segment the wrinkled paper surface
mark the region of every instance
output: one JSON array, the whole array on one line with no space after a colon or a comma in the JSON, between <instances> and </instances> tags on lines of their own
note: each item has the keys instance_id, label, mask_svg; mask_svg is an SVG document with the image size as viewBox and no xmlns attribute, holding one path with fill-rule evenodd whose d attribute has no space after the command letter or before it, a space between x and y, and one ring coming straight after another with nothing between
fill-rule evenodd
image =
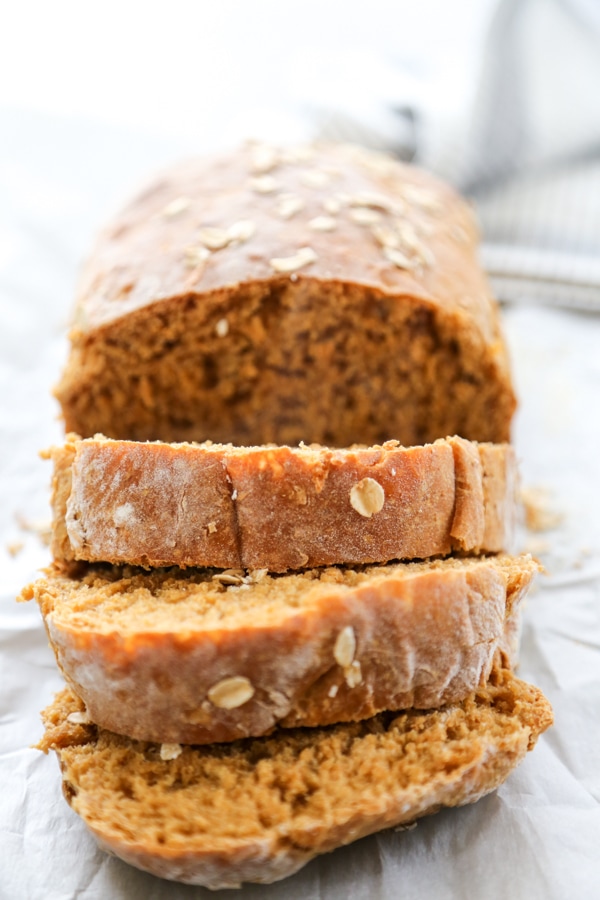
<instances>
[{"instance_id":1,"label":"wrinkled paper surface","mask_svg":"<svg viewBox=\"0 0 600 900\"><path fill-rule=\"evenodd\" d=\"M503 786L477 804L421 820L414 829L376 835L314 861L290 880L271 886L247 886L238 894L241 898L347 900L394 898L549 900L598 897L600 881L600 318L522 304L505 310L505 322L521 404L514 430L524 486L546 489L548 503L563 519L547 533L521 533L521 547L539 554L547 569L530 594L525 610L520 675L541 687L554 705L556 724ZM48 520L50 465L39 460L37 451L62 438L57 406L49 393L67 353L66 333L77 268L100 224L147 172L181 154L169 141L84 122L48 121L32 114L3 112L0 154L0 403L2 502L0 506L0 900L60 900L64 898L148 900L235 896L161 881L100 852L81 821L63 801L56 759L30 748L41 736L39 712L62 685L35 604L15 604L15 595L50 558L38 535L40 521Z\"/></svg>"}]
</instances>

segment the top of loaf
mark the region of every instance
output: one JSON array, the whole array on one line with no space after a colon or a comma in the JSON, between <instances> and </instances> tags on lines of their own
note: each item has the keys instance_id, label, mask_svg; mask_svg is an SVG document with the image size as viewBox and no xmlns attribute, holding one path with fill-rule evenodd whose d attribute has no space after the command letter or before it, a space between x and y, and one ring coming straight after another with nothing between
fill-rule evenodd
<instances>
[{"instance_id":1,"label":"top of loaf","mask_svg":"<svg viewBox=\"0 0 600 900\"><path fill-rule=\"evenodd\" d=\"M485 278L473 261L478 233L470 207L453 190L421 170L357 146L320 144L280 150L263 144L249 143L229 155L193 160L168 170L133 199L102 234L80 281L76 326L81 333L96 329L150 305L180 295L213 293L246 283L284 279L352 283L365 286L387 295L410 296L466 315L474 321L486 343L497 339L494 303Z\"/></svg>"}]
</instances>

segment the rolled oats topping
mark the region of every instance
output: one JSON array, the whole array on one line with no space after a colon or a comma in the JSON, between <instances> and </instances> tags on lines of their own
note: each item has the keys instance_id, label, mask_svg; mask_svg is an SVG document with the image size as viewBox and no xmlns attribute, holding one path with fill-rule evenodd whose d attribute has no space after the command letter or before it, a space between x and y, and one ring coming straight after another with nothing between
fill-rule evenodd
<instances>
[{"instance_id":1,"label":"rolled oats topping","mask_svg":"<svg viewBox=\"0 0 600 900\"><path fill-rule=\"evenodd\" d=\"M224 248L230 243L231 239L228 229L213 227L203 227L199 233L199 239L204 246L211 250L218 250Z\"/></svg>"},{"instance_id":2,"label":"rolled oats topping","mask_svg":"<svg viewBox=\"0 0 600 900\"><path fill-rule=\"evenodd\" d=\"M309 247L301 247L294 256L274 258L270 260L270 264L275 271L283 273L287 273L294 272L299 269L316 261L318 257L314 250Z\"/></svg>"},{"instance_id":3,"label":"rolled oats topping","mask_svg":"<svg viewBox=\"0 0 600 900\"><path fill-rule=\"evenodd\" d=\"M278 215L285 219L289 219L304 208L304 202L298 195L291 194L280 195L279 201L276 208Z\"/></svg>"},{"instance_id":4,"label":"rolled oats topping","mask_svg":"<svg viewBox=\"0 0 600 900\"><path fill-rule=\"evenodd\" d=\"M313 188L321 188L327 186L331 179L330 173L320 169L313 169L307 171L302 174L301 179L302 182L305 186Z\"/></svg>"},{"instance_id":5,"label":"rolled oats topping","mask_svg":"<svg viewBox=\"0 0 600 900\"><path fill-rule=\"evenodd\" d=\"M279 164L279 153L277 149L271 146L264 144L257 144L252 147L251 154L251 168L252 172L258 175L269 173Z\"/></svg>"},{"instance_id":6,"label":"rolled oats topping","mask_svg":"<svg viewBox=\"0 0 600 900\"><path fill-rule=\"evenodd\" d=\"M330 216L317 216L309 221L308 225L312 230L324 232L328 232L334 230L337 224L336 220Z\"/></svg>"},{"instance_id":7,"label":"rolled oats topping","mask_svg":"<svg viewBox=\"0 0 600 900\"><path fill-rule=\"evenodd\" d=\"M254 177L250 179L250 185L251 189L258 193L266 194L276 192L279 188L279 183L270 175L267 174Z\"/></svg>"},{"instance_id":8,"label":"rolled oats topping","mask_svg":"<svg viewBox=\"0 0 600 900\"><path fill-rule=\"evenodd\" d=\"M379 224L372 227L372 231L373 235L379 244L383 247L398 248L400 244L400 238L396 231L388 226Z\"/></svg>"},{"instance_id":9,"label":"rolled oats topping","mask_svg":"<svg viewBox=\"0 0 600 900\"><path fill-rule=\"evenodd\" d=\"M177 216L186 210L191 206L191 199L185 196L181 196L176 198L166 205L162 211L162 216L166 218L172 218Z\"/></svg>"},{"instance_id":10,"label":"rolled oats topping","mask_svg":"<svg viewBox=\"0 0 600 900\"><path fill-rule=\"evenodd\" d=\"M367 477L355 484L350 491L350 502L352 507L362 516L368 518L381 511L385 502L385 493L383 487L373 478Z\"/></svg>"},{"instance_id":11,"label":"rolled oats topping","mask_svg":"<svg viewBox=\"0 0 600 900\"><path fill-rule=\"evenodd\" d=\"M350 210L349 215L350 219L359 225L370 226L374 225L380 222L382 217L380 212L376 210L364 207L366 208L358 208Z\"/></svg>"},{"instance_id":12,"label":"rolled oats topping","mask_svg":"<svg viewBox=\"0 0 600 900\"><path fill-rule=\"evenodd\" d=\"M245 219L236 222L228 228L227 232L231 242L244 242L250 239L256 232L256 224L251 220Z\"/></svg>"},{"instance_id":13,"label":"rolled oats topping","mask_svg":"<svg viewBox=\"0 0 600 900\"><path fill-rule=\"evenodd\" d=\"M261 568L259 569L255 569L250 571L248 576L250 583L254 584L262 582L268 574L268 568Z\"/></svg>"},{"instance_id":14,"label":"rolled oats topping","mask_svg":"<svg viewBox=\"0 0 600 900\"><path fill-rule=\"evenodd\" d=\"M350 205L356 207L360 207L378 209L389 212L394 212L394 203L386 195L368 191L364 191L351 196Z\"/></svg>"},{"instance_id":15,"label":"rolled oats topping","mask_svg":"<svg viewBox=\"0 0 600 900\"><path fill-rule=\"evenodd\" d=\"M324 199L322 204L325 211L331 215L335 215L341 211L342 205L341 201L335 197L331 197Z\"/></svg>"},{"instance_id":16,"label":"rolled oats topping","mask_svg":"<svg viewBox=\"0 0 600 900\"><path fill-rule=\"evenodd\" d=\"M239 585L244 583L244 572L240 569L227 569L212 576L213 581L226 585Z\"/></svg>"},{"instance_id":17,"label":"rolled oats topping","mask_svg":"<svg viewBox=\"0 0 600 900\"><path fill-rule=\"evenodd\" d=\"M209 689L208 694L208 698L213 705L219 708L229 710L237 708L243 705L251 699L255 692L254 688L249 679L243 676L233 676L220 681Z\"/></svg>"},{"instance_id":18,"label":"rolled oats topping","mask_svg":"<svg viewBox=\"0 0 600 900\"><path fill-rule=\"evenodd\" d=\"M356 650L356 638L354 630L351 626L345 626L339 633L335 641L333 653L335 661L343 668L350 666L354 658Z\"/></svg>"},{"instance_id":19,"label":"rolled oats topping","mask_svg":"<svg viewBox=\"0 0 600 900\"><path fill-rule=\"evenodd\" d=\"M398 249L387 246L383 248L383 252L386 259L398 268L407 270L411 270L417 268L417 263L415 259L411 259Z\"/></svg>"},{"instance_id":20,"label":"rolled oats topping","mask_svg":"<svg viewBox=\"0 0 600 900\"><path fill-rule=\"evenodd\" d=\"M192 245L185 248L184 253L184 260L187 267L194 268L204 265L211 255L210 251L207 247L200 245Z\"/></svg>"},{"instance_id":21,"label":"rolled oats topping","mask_svg":"<svg viewBox=\"0 0 600 900\"><path fill-rule=\"evenodd\" d=\"M429 190L413 184L406 184L401 188L401 193L408 202L421 207L421 208L431 212L438 212L441 208L440 200L436 194Z\"/></svg>"}]
</instances>

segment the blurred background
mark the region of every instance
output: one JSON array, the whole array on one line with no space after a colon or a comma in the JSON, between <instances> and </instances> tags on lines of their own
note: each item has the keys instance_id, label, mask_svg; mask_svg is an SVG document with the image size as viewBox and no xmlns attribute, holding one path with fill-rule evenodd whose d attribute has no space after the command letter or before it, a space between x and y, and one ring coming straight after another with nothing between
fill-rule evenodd
<instances>
[{"instance_id":1,"label":"blurred background","mask_svg":"<svg viewBox=\"0 0 600 900\"><path fill-rule=\"evenodd\" d=\"M52 3L24 1L3 6L0 15L0 266L19 257L19 236L6 228L13 209L33 210L51 231L35 264L38 270L63 256L84 254L94 228L149 171L177 157L232 146L247 136L289 142L315 136L356 141L391 150L440 174L476 199L484 231L483 259L502 298L530 297L587 308L600 308L600 3L596 0L373 0L288 0L284 4L269 0L172 0L166 2L56 0Z\"/></svg>"}]
</instances>

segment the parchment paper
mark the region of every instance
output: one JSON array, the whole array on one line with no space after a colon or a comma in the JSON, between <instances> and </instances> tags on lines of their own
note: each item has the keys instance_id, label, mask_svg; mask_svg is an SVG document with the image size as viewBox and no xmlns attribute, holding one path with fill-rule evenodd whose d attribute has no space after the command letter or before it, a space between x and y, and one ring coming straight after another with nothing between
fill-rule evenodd
<instances>
[{"instance_id":1,"label":"parchment paper","mask_svg":"<svg viewBox=\"0 0 600 900\"><path fill-rule=\"evenodd\" d=\"M585 900L600 896L600 376L600 318L531 306L524 300L504 313L521 405L514 430L524 485L546 488L548 504L563 517L557 528L542 534L521 533L521 546L536 551L548 569L530 595L525 614L520 675L543 688L555 708L556 723L504 786L472 807L447 811L419 822L415 829L376 835L315 861L293 877L277 885L243 888L239 898L342 900L386 898ZM77 267L100 223L146 172L182 153L182 148L163 139L103 126L2 111L0 153L0 405L2 494L0 519L0 900L60 900L64 898L152 900L234 896L160 881L98 851L83 824L62 799L57 761L29 747L41 737L40 712L61 684L35 605L15 605L15 595L50 558L37 533L40 521L48 518L49 464L39 461L37 451L62 437L57 407L48 393L66 356L66 329Z\"/></svg>"}]
</instances>

